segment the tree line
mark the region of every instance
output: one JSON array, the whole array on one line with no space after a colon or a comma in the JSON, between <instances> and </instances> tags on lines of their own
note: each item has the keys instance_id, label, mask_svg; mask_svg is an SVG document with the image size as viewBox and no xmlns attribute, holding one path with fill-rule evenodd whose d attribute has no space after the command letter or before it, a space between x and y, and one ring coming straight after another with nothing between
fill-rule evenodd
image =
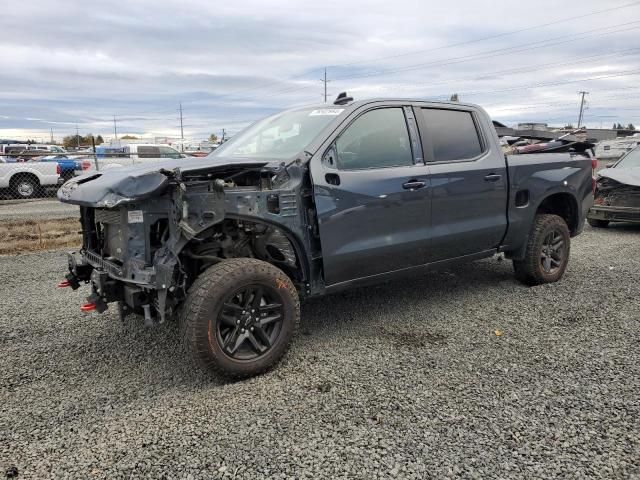
<instances>
[{"instance_id":1,"label":"tree line","mask_svg":"<svg viewBox=\"0 0 640 480\"><path fill-rule=\"evenodd\" d=\"M626 127L619 123L614 123L612 127L614 129L623 130L621 129L631 130L635 130L635 126L631 123L629 123Z\"/></svg>"},{"instance_id":2,"label":"tree line","mask_svg":"<svg viewBox=\"0 0 640 480\"><path fill-rule=\"evenodd\" d=\"M79 135L71 135L63 137L63 145L65 148L81 146L92 146L92 136L95 140L95 145L99 145L105 142L101 135L93 136L93 134L89 134L85 136Z\"/></svg>"}]
</instances>

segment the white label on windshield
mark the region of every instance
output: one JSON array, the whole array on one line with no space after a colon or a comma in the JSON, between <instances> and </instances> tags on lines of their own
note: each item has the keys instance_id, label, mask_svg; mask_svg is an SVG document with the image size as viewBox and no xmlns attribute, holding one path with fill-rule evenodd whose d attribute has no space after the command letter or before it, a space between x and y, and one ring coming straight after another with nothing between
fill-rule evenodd
<instances>
[{"instance_id":1,"label":"white label on windshield","mask_svg":"<svg viewBox=\"0 0 640 480\"><path fill-rule=\"evenodd\" d=\"M128 223L143 223L144 219L143 216L143 212L140 210L131 210L133 211L128 211Z\"/></svg>"},{"instance_id":2,"label":"white label on windshield","mask_svg":"<svg viewBox=\"0 0 640 480\"><path fill-rule=\"evenodd\" d=\"M314 110L310 112L309 116L336 116L341 114L344 110L345 109L336 109L331 108L327 109L322 109Z\"/></svg>"}]
</instances>

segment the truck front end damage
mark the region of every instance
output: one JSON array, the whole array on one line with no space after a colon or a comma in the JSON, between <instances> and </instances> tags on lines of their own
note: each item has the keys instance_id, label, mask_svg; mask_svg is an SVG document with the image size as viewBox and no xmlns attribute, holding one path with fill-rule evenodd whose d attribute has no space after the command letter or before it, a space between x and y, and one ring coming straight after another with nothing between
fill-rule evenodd
<instances>
[{"instance_id":1,"label":"truck front end damage","mask_svg":"<svg viewBox=\"0 0 640 480\"><path fill-rule=\"evenodd\" d=\"M588 220L599 222L629 222L640 223L640 176L635 171L628 169L607 169L600 172L596 185L596 189L594 197L594 203L588 213Z\"/></svg>"},{"instance_id":2,"label":"truck front end damage","mask_svg":"<svg viewBox=\"0 0 640 480\"><path fill-rule=\"evenodd\" d=\"M68 254L69 272L61 285L77 289L84 283L90 284L91 292L83 309L103 312L114 302L122 318L133 313L144 316L146 325L163 321L175 313L195 278L208 267L228 258L244 257L264 259L285 271L304 292L307 284L307 260L298 244L309 242L309 222L302 207L308 200L301 168L298 164L286 167L284 163L232 163L203 167L201 158L198 164L167 168L124 169L81 177L66 183L57 194L61 201L80 205L83 245L79 252Z\"/></svg>"}]
</instances>

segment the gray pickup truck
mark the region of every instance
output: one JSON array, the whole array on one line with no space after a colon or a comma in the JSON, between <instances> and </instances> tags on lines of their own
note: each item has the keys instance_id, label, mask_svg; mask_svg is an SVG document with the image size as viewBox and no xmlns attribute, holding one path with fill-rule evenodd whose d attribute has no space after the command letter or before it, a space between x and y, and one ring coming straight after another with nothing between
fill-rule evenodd
<instances>
[{"instance_id":1,"label":"gray pickup truck","mask_svg":"<svg viewBox=\"0 0 640 480\"><path fill-rule=\"evenodd\" d=\"M581 152L504 156L492 122L480 107L468 104L401 100L354 101L340 96L335 104L287 110L253 124L206 157L168 161L89 174L67 181L58 192L59 200L81 206L83 245L79 253L69 254L69 272L61 285L75 289L88 282L92 292L82 310L104 312L112 302L122 319L133 313L142 316L149 325L177 318L185 344L197 364L229 376L242 377L262 373L280 359L288 347L300 320L300 299L491 256L502 253L513 261L516 278L530 286L560 280L569 260L570 238L580 233L593 198L591 160Z\"/></svg>"}]
</instances>

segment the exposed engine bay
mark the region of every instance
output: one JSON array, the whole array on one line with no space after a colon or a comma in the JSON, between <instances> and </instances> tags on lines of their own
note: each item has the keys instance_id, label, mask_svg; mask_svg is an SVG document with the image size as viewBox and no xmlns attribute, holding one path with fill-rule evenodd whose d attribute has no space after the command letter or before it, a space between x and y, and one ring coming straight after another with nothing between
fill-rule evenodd
<instances>
[{"instance_id":1,"label":"exposed engine bay","mask_svg":"<svg viewBox=\"0 0 640 480\"><path fill-rule=\"evenodd\" d=\"M138 170L132 175L124 175L115 183L111 177L108 188L100 190L101 174L68 185L60 194L79 197L84 183L96 183L90 191L92 198L85 200L80 197L81 213L83 245L80 255L69 254L70 273L66 277L70 286L77 288L81 282L92 283L93 291L88 300L99 311L105 311L109 302L117 302L121 317L131 313L143 314L147 323L162 321L174 312L199 274L210 266L230 258L254 258L268 262L280 268L305 292L306 268L296 243L305 242L305 251L314 251L314 228L303 227L314 220L303 214L311 209L297 207L310 201L303 184L300 168L294 165L287 169L281 164L270 166L252 164L185 171L161 169L146 173ZM301 230L310 234L306 239L294 238L291 230Z\"/></svg>"}]
</instances>

